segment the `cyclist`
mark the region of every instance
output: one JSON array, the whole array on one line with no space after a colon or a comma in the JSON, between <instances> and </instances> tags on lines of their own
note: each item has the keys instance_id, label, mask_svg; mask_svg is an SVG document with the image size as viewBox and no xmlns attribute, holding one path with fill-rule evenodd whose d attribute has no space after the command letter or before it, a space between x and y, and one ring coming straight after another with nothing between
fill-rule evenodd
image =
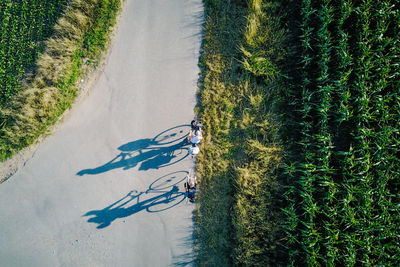
<instances>
[{"instance_id":1,"label":"cyclist","mask_svg":"<svg viewBox=\"0 0 400 267\"><path fill-rule=\"evenodd\" d=\"M186 181L184 185L185 189L185 190L187 193L187 195L191 202L193 202L195 197L197 184L197 180L196 176L192 177L188 175L186 177Z\"/></svg>"}]
</instances>

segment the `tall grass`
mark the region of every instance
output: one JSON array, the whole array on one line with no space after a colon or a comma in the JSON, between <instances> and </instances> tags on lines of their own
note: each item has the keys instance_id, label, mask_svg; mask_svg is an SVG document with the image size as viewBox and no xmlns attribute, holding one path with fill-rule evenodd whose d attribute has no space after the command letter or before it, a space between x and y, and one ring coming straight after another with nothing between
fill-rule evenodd
<instances>
[{"instance_id":1,"label":"tall grass","mask_svg":"<svg viewBox=\"0 0 400 267\"><path fill-rule=\"evenodd\" d=\"M199 197L200 207L197 213L197 247L198 261L199 265L216 266L230 266L232 262L231 254L233 249L233 227L231 222L234 190L232 185L234 172L232 164L232 145L229 134L233 117L232 109L235 105L235 76L232 69L238 68L238 64L231 55L238 55L237 46L241 33L236 29L244 26L244 12L235 2L229 1L224 3L213 1L206 1L205 6L206 21L204 27L204 40L202 45L203 51L200 61L201 70L200 89L200 98L201 104L198 108L201 115L205 133L204 143L197 167L201 190ZM229 14L236 14L232 19Z\"/></svg>"},{"instance_id":2,"label":"tall grass","mask_svg":"<svg viewBox=\"0 0 400 267\"><path fill-rule=\"evenodd\" d=\"M276 169L281 159L281 150L278 138L278 122L270 110L271 95L279 88L281 76L278 66L284 58L284 50L279 43L283 41L285 33L279 26L279 12L282 6L278 2L254 0L247 3L240 1L205 1L206 22L202 56L200 62L202 69L200 84L200 105L197 109L201 115L206 137L198 163L201 192L199 196L200 207L197 213L197 247L199 265L212 266L251 265L262 266L274 264L281 264L285 262L285 251L279 242L283 232L279 227L279 221L283 216L278 204L282 188L276 180Z\"/></svg>"}]
</instances>

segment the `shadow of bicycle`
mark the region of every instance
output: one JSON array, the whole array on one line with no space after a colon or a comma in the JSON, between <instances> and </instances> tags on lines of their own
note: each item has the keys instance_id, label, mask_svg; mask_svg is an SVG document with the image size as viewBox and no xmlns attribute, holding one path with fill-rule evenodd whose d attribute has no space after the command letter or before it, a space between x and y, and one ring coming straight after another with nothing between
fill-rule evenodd
<instances>
[{"instance_id":1,"label":"shadow of bicycle","mask_svg":"<svg viewBox=\"0 0 400 267\"><path fill-rule=\"evenodd\" d=\"M136 140L122 145L118 148L121 152L108 162L98 167L89 169L84 169L78 172L77 175L82 176L86 174L94 175L110 171L114 169L122 168L123 170L127 170L139 166L138 170L143 171L151 169L157 169L172 165L182 160L188 156L188 144L186 140L189 125L179 125L166 130L157 135L153 139L148 138Z\"/></svg>"},{"instance_id":2,"label":"shadow of bicycle","mask_svg":"<svg viewBox=\"0 0 400 267\"><path fill-rule=\"evenodd\" d=\"M131 216L143 210L150 212L161 212L176 206L183 202L186 197L185 193L179 191L179 186L185 179L188 172L184 171L176 171L158 178L152 183L146 191L139 192L135 190L130 191L129 193L117 201L101 210L92 210L83 215L90 217L87 222L98 224L97 228L100 229L107 227L115 220Z\"/></svg>"}]
</instances>

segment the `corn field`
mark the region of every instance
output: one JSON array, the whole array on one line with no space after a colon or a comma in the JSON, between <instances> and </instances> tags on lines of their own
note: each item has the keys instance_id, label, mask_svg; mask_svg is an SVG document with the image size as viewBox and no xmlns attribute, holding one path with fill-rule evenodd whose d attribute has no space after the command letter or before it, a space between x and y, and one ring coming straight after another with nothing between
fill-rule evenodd
<instances>
[{"instance_id":1,"label":"corn field","mask_svg":"<svg viewBox=\"0 0 400 267\"><path fill-rule=\"evenodd\" d=\"M286 246L288 250L290 265L304 264L313 266L338 265L352 266L357 265L398 265L400 261L400 195L399 128L400 124L399 107L400 80L399 65L399 32L400 6L398 1L338 1L326 0L320 1L302 0L298 5L298 34L297 47L299 52L295 69L291 68L291 88L286 101L286 141L289 152L284 170L287 179L286 204L284 210L286 217L285 230L287 235Z\"/></svg>"},{"instance_id":2,"label":"corn field","mask_svg":"<svg viewBox=\"0 0 400 267\"><path fill-rule=\"evenodd\" d=\"M52 34L52 28L69 0L23 0L19 1L7 0L2 0L0 3L0 106L4 105L21 87L21 80L26 70L31 67L42 47L41 42Z\"/></svg>"}]
</instances>

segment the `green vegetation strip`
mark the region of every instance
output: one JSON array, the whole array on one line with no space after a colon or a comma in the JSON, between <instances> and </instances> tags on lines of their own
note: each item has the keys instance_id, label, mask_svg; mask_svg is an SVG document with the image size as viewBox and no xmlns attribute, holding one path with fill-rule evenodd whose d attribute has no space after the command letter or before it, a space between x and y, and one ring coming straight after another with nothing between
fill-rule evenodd
<instances>
[{"instance_id":1,"label":"green vegetation strip","mask_svg":"<svg viewBox=\"0 0 400 267\"><path fill-rule=\"evenodd\" d=\"M199 112L205 125L205 138L198 164L201 190L197 215L197 248L199 265L206 266L396 266L400 265L400 123L400 74L399 70L400 24L400 7L398 1L341 0L301 1L234 0L226 1L205 1L206 18L201 69Z\"/></svg>"},{"instance_id":2,"label":"green vegetation strip","mask_svg":"<svg viewBox=\"0 0 400 267\"><path fill-rule=\"evenodd\" d=\"M284 232L279 226L283 215L278 204L281 198L282 188L277 180L276 172L281 156L281 147L278 141L278 129L276 121L271 113L271 96L282 87L282 78L278 67L286 56L283 48L284 32L280 28L279 10L283 10L279 2L257 0L245 2L238 1L205 1L205 11L206 17L203 50L200 62L201 72L198 113L201 114L205 137L198 160L197 169L201 185L197 215L197 243L198 263L202 266L265 266L285 263L285 251L279 242Z\"/></svg>"},{"instance_id":3,"label":"green vegetation strip","mask_svg":"<svg viewBox=\"0 0 400 267\"><path fill-rule=\"evenodd\" d=\"M303 0L297 8L293 34L294 47L298 52L287 67L290 79L287 84L288 98L283 101L281 109L284 113L283 134L287 157L285 172L288 176L288 188L286 213L288 218L285 227L288 235L289 261L290 265L342 265L346 266L363 265L398 265L400 261L399 237L400 209L399 180L400 166L398 149L399 145L399 73L398 62L399 32L399 10L394 1L383 1L376 3L369 1L316 1Z\"/></svg>"},{"instance_id":4,"label":"green vegetation strip","mask_svg":"<svg viewBox=\"0 0 400 267\"><path fill-rule=\"evenodd\" d=\"M78 78L83 75L84 71L96 64L109 39L111 28L115 23L117 15L121 5L121 0L70 0L63 14L54 26L53 33L43 44L44 49L37 57L34 70L27 75L19 90L4 106L0 111L0 161L4 161L18 151L35 142L49 127L55 123L65 110L69 108L78 92L76 85ZM15 16L27 14L21 12ZM39 23L39 19L34 22ZM49 8L53 8L50 4Z\"/></svg>"}]
</instances>

